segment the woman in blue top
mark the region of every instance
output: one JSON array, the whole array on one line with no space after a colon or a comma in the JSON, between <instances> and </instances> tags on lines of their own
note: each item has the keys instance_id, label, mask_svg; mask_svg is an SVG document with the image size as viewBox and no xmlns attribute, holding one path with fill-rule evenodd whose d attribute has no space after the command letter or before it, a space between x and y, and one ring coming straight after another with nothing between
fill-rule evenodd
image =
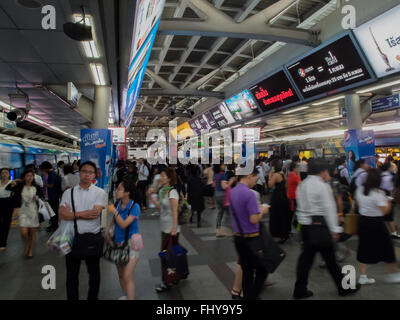
<instances>
[{"instance_id":1,"label":"woman in blue top","mask_svg":"<svg viewBox=\"0 0 400 320\"><path fill-rule=\"evenodd\" d=\"M122 245L125 240L126 234L126 228L129 228L129 235L130 259L128 263L117 265L118 274L122 290L126 293L127 296L122 296L119 300L134 300L135 294L134 271L139 258L139 252L134 250L133 251L131 236L140 232L139 231L138 221L140 214L140 206L132 200L135 194L135 185L130 183L127 181L122 181L116 190L117 207L110 208L110 212L114 214L114 218L111 222L110 228L115 223L115 236L114 243ZM108 244L111 240L111 235L107 234L106 240Z\"/></svg>"}]
</instances>

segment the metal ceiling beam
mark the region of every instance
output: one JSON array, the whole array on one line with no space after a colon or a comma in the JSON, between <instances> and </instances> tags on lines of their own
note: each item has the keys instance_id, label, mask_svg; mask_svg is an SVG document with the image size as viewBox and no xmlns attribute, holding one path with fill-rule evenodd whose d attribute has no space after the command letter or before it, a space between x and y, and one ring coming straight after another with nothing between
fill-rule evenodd
<instances>
[{"instance_id":1,"label":"metal ceiling beam","mask_svg":"<svg viewBox=\"0 0 400 320\"><path fill-rule=\"evenodd\" d=\"M212 69L212 70L220 68L220 66L216 65L209 64L206 64L202 65L202 68L207 69ZM179 63L177 59L176 61L164 61L162 65L163 66L175 66ZM183 67L187 67L194 68L199 67L199 64L197 63L189 63L185 62L182 66ZM223 68L223 71L230 72L237 72L237 69L234 68L229 66L227 66ZM153 60L151 61L149 61L148 66L153 66L157 65L158 62Z\"/></svg>"},{"instance_id":2,"label":"metal ceiling beam","mask_svg":"<svg viewBox=\"0 0 400 320\"><path fill-rule=\"evenodd\" d=\"M154 112L141 112L135 113L135 116L144 118L145 117L153 116L162 117L167 117L171 116L168 112L164 112L156 111L158 112L152 111ZM190 118L189 114L183 113L177 113L173 116L177 117Z\"/></svg>"},{"instance_id":3,"label":"metal ceiling beam","mask_svg":"<svg viewBox=\"0 0 400 320\"><path fill-rule=\"evenodd\" d=\"M223 12L219 10L206 0L187 0L207 15L207 19L203 21L193 20L185 20L169 19L160 21L159 34L164 35L204 36L263 40L272 41L278 41L290 43L296 43L314 47L320 44L315 37L315 34L308 30L297 29L277 28L268 26L266 22L274 17L281 12L289 5L293 4L295 0L282 0L240 23L235 22L234 20ZM243 15L240 19L244 19Z\"/></svg>"},{"instance_id":4,"label":"metal ceiling beam","mask_svg":"<svg viewBox=\"0 0 400 320\"><path fill-rule=\"evenodd\" d=\"M192 97L214 97L218 98L223 99L225 98L225 94L222 92L206 91L187 89L142 89L140 93L140 95L145 96L159 96Z\"/></svg>"}]
</instances>

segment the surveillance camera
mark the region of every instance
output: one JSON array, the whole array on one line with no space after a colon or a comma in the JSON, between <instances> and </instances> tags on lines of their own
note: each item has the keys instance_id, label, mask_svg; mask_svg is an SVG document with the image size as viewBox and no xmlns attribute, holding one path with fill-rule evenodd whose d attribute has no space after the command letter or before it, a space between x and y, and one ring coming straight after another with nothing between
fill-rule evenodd
<instances>
[{"instance_id":1,"label":"surveillance camera","mask_svg":"<svg viewBox=\"0 0 400 320\"><path fill-rule=\"evenodd\" d=\"M7 119L11 121L22 122L27 118L28 113L26 109L13 109L7 113Z\"/></svg>"},{"instance_id":2,"label":"surveillance camera","mask_svg":"<svg viewBox=\"0 0 400 320\"><path fill-rule=\"evenodd\" d=\"M169 115L174 116L175 114L175 108L169 108L168 111Z\"/></svg>"}]
</instances>

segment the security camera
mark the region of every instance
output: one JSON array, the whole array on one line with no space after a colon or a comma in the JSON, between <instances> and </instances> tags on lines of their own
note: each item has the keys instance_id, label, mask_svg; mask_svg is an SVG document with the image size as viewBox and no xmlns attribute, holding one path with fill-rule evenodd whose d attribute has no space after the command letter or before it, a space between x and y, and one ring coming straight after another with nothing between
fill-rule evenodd
<instances>
[{"instance_id":1,"label":"security camera","mask_svg":"<svg viewBox=\"0 0 400 320\"><path fill-rule=\"evenodd\" d=\"M176 106L173 107L168 109L168 111L169 115L174 116L175 115L176 107Z\"/></svg>"},{"instance_id":2,"label":"security camera","mask_svg":"<svg viewBox=\"0 0 400 320\"><path fill-rule=\"evenodd\" d=\"M12 110L7 113L7 119L11 121L22 122L25 120L26 120L28 113L27 109L23 109L17 108Z\"/></svg>"},{"instance_id":3,"label":"security camera","mask_svg":"<svg viewBox=\"0 0 400 320\"><path fill-rule=\"evenodd\" d=\"M194 113L194 111L192 110L188 110L188 113L190 117L193 117Z\"/></svg>"},{"instance_id":4,"label":"security camera","mask_svg":"<svg viewBox=\"0 0 400 320\"><path fill-rule=\"evenodd\" d=\"M63 30L66 35L72 39L78 41L92 41L93 39L92 31L92 27L88 25L83 24L79 22L75 23L69 22L63 25Z\"/></svg>"}]
</instances>

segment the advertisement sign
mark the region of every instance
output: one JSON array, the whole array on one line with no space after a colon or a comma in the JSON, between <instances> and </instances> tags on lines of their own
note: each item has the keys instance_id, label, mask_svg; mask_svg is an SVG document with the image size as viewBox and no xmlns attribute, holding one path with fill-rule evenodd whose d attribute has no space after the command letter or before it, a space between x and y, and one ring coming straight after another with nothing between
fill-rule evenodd
<instances>
[{"instance_id":1,"label":"advertisement sign","mask_svg":"<svg viewBox=\"0 0 400 320\"><path fill-rule=\"evenodd\" d=\"M356 36L369 61L378 77L383 77L400 71L400 53L399 49L400 41L400 4L398 6L362 25L354 30Z\"/></svg>"},{"instance_id":2,"label":"advertisement sign","mask_svg":"<svg viewBox=\"0 0 400 320\"><path fill-rule=\"evenodd\" d=\"M377 112L381 112L386 111L399 109L400 107L400 94L395 94L397 95L394 95L378 99L372 100L372 112L376 113Z\"/></svg>"},{"instance_id":3,"label":"advertisement sign","mask_svg":"<svg viewBox=\"0 0 400 320\"><path fill-rule=\"evenodd\" d=\"M106 129L81 129L81 163L87 161L91 161L95 163L97 168L96 174L97 178L92 182L97 186L103 189L108 193L109 181L109 175L112 153L112 142L111 131Z\"/></svg>"},{"instance_id":4,"label":"advertisement sign","mask_svg":"<svg viewBox=\"0 0 400 320\"><path fill-rule=\"evenodd\" d=\"M254 86L249 89L255 99L262 110L264 112L290 105L300 101L300 99L297 94L283 70L271 76Z\"/></svg>"},{"instance_id":5,"label":"advertisement sign","mask_svg":"<svg viewBox=\"0 0 400 320\"><path fill-rule=\"evenodd\" d=\"M225 102L232 114L235 120L238 121L258 115L259 113L256 103L250 94L248 90L244 90L244 91L236 95L225 101Z\"/></svg>"},{"instance_id":6,"label":"advertisement sign","mask_svg":"<svg viewBox=\"0 0 400 320\"><path fill-rule=\"evenodd\" d=\"M212 116L214 119L218 127L222 127L235 122L235 120L225 103L222 103L217 106L213 108L209 111Z\"/></svg>"},{"instance_id":7,"label":"advertisement sign","mask_svg":"<svg viewBox=\"0 0 400 320\"><path fill-rule=\"evenodd\" d=\"M124 127L109 127L108 129L112 131L112 139L113 143L122 144L120 143L125 144L126 142L126 128Z\"/></svg>"},{"instance_id":8,"label":"advertisement sign","mask_svg":"<svg viewBox=\"0 0 400 320\"><path fill-rule=\"evenodd\" d=\"M136 0L136 6L135 23L131 49L131 57L130 62L134 59L146 40L151 31L159 20L163 11L165 0Z\"/></svg>"},{"instance_id":9,"label":"advertisement sign","mask_svg":"<svg viewBox=\"0 0 400 320\"><path fill-rule=\"evenodd\" d=\"M236 142L249 142L254 141L252 142L260 141L261 135L261 128L259 127L257 128L239 128L235 129L236 131L235 137L237 138Z\"/></svg>"},{"instance_id":10,"label":"advertisement sign","mask_svg":"<svg viewBox=\"0 0 400 320\"><path fill-rule=\"evenodd\" d=\"M145 43L135 58L132 62L129 69L128 84L127 100L125 114L125 127L131 123L132 119L134 113L137 100L143 80L148 61L150 57L151 53L151 49L153 45L159 23L158 21Z\"/></svg>"},{"instance_id":11,"label":"advertisement sign","mask_svg":"<svg viewBox=\"0 0 400 320\"><path fill-rule=\"evenodd\" d=\"M172 130L171 131L172 136L177 140L185 139L185 138L194 136L195 134L191 128L189 124L189 122L185 122Z\"/></svg>"},{"instance_id":12,"label":"advertisement sign","mask_svg":"<svg viewBox=\"0 0 400 320\"><path fill-rule=\"evenodd\" d=\"M349 34L346 34L340 38L327 44L323 45L312 51L312 53L294 63L286 66L299 91L305 99L311 98L326 94L335 93L339 91L345 90L354 85L363 83L368 80L372 80L373 78L368 69Z\"/></svg>"},{"instance_id":13,"label":"advertisement sign","mask_svg":"<svg viewBox=\"0 0 400 320\"><path fill-rule=\"evenodd\" d=\"M360 159L365 159L368 165L374 168L375 166L375 139L373 131L351 130L347 130L344 135L344 143L346 155L346 162L350 177L354 172L355 162Z\"/></svg>"}]
</instances>

